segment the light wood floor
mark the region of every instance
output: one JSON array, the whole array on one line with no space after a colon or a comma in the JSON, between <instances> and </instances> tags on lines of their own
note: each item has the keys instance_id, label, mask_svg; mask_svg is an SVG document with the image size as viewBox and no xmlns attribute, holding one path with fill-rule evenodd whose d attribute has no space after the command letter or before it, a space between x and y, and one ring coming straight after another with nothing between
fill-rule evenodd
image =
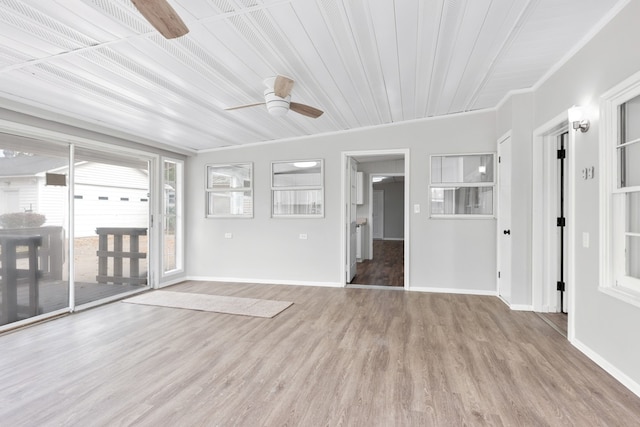
<instances>
[{"instance_id":1,"label":"light wood floor","mask_svg":"<svg viewBox=\"0 0 640 427\"><path fill-rule=\"evenodd\" d=\"M124 426L460 426L464 425L533 426L624 426L639 425L640 399L591 362L534 313L512 312L495 297L416 293L384 290L188 282L167 290L293 301L293 305L272 319L266 319L130 304L118 302L0 336L0 426Z\"/></svg>"}]
</instances>

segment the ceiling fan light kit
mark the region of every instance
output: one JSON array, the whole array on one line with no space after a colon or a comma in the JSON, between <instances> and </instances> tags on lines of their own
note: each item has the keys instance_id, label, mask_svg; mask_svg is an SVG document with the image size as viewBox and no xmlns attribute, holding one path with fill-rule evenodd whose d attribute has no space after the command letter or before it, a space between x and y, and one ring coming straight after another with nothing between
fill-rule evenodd
<instances>
[{"instance_id":1,"label":"ceiling fan light kit","mask_svg":"<svg viewBox=\"0 0 640 427\"><path fill-rule=\"evenodd\" d=\"M272 115L277 116L283 116L289 111L290 107L290 102L291 96L289 95L283 98L275 94L273 89L268 88L264 92L265 101L268 112Z\"/></svg>"}]
</instances>

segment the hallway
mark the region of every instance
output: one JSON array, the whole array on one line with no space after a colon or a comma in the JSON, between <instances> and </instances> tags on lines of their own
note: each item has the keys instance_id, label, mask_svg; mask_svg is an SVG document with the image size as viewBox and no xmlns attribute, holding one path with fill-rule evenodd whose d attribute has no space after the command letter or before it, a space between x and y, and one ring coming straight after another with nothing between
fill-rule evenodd
<instances>
[{"instance_id":1,"label":"hallway","mask_svg":"<svg viewBox=\"0 0 640 427\"><path fill-rule=\"evenodd\" d=\"M373 260L364 260L357 264L357 272L351 284L402 287L404 287L404 240L373 240Z\"/></svg>"}]
</instances>

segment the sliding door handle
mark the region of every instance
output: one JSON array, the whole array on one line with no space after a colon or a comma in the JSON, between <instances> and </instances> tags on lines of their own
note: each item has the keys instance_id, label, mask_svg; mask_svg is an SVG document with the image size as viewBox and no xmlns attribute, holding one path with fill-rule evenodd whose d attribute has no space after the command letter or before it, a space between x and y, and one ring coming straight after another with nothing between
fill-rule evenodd
<instances>
[{"instance_id":1,"label":"sliding door handle","mask_svg":"<svg viewBox=\"0 0 640 427\"><path fill-rule=\"evenodd\" d=\"M511 233L510 229L508 230L503 230L503 234L506 235L510 235Z\"/></svg>"}]
</instances>

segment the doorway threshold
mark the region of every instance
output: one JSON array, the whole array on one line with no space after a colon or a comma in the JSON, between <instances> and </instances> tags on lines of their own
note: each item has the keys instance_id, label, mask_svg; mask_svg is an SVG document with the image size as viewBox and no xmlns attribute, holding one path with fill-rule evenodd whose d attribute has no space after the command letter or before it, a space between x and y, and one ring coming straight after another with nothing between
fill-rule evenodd
<instances>
[{"instance_id":1,"label":"doorway threshold","mask_svg":"<svg viewBox=\"0 0 640 427\"><path fill-rule=\"evenodd\" d=\"M400 286L393 286L377 285L373 285L351 284L347 284L346 286L347 288L362 289L388 290L403 291L405 290L405 288Z\"/></svg>"},{"instance_id":2,"label":"doorway threshold","mask_svg":"<svg viewBox=\"0 0 640 427\"><path fill-rule=\"evenodd\" d=\"M536 312L536 314L539 317L552 328L559 333L564 337L567 338L567 314L563 313L546 313Z\"/></svg>"}]
</instances>

